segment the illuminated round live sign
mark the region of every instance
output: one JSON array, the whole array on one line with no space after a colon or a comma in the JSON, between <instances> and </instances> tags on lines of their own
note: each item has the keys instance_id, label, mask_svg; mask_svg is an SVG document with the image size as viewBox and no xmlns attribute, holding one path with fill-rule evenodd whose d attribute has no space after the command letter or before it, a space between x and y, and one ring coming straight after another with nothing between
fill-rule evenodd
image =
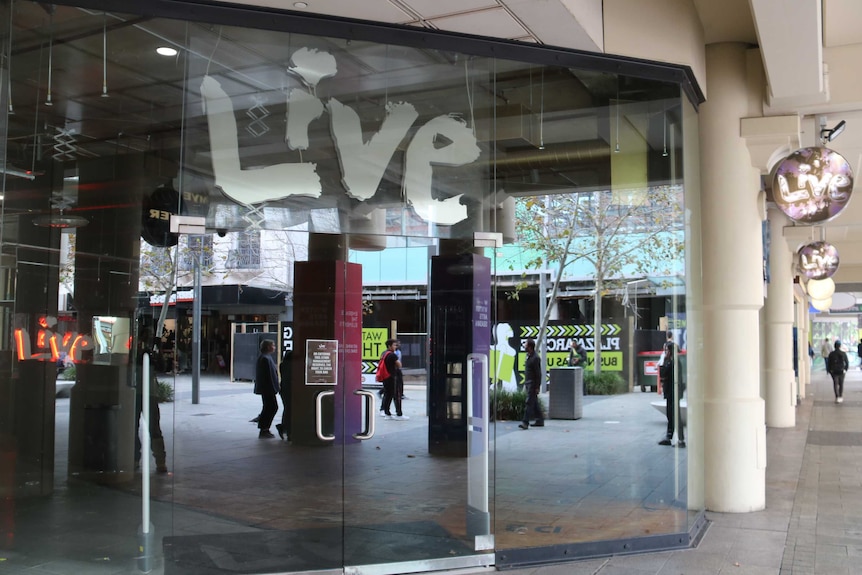
<instances>
[{"instance_id":1,"label":"illuminated round live sign","mask_svg":"<svg viewBox=\"0 0 862 575\"><path fill-rule=\"evenodd\" d=\"M806 244L798 250L797 266L800 273L808 279L821 280L831 277L837 270L839 266L839 257L837 249L833 245L823 241L817 241Z\"/></svg>"},{"instance_id":2,"label":"illuminated round live sign","mask_svg":"<svg viewBox=\"0 0 862 575\"><path fill-rule=\"evenodd\" d=\"M811 224L828 221L837 216L849 202L853 185L853 176L851 167L844 157L832 150L822 147L810 147L796 150L779 164L773 176L772 189L773 199L779 208L791 219L796 222Z\"/></svg>"}]
</instances>

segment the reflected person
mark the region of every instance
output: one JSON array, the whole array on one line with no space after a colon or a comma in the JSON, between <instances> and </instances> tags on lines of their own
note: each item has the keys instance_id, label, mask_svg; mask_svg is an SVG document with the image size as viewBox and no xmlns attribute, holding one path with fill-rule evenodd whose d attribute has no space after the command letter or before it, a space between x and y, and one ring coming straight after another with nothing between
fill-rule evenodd
<instances>
[{"instance_id":1,"label":"reflected person","mask_svg":"<svg viewBox=\"0 0 862 575\"><path fill-rule=\"evenodd\" d=\"M260 353L256 363L254 389L254 393L261 396L262 404L262 410L258 419L259 438L272 438L276 437L270 432L270 427L278 409L278 403L276 397L280 390L276 365L272 355L276 348L273 339L263 339L260 344Z\"/></svg>"},{"instance_id":2,"label":"reflected person","mask_svg":"<svg viewBox=\"0 0 862 575\"><path fill-rule=\"evenodd\" d=\"M542 378L540 359L535 350L536 345L534 339L527 339L525 346L527 355L525 362L525 379L524 386L527 396L523 421L518 427L526 431L530 426L530 420L535 418L534 427L544 427L544 419L539 402L538 396L541 386L541 376Z\"/></svg>"}]
</instances>

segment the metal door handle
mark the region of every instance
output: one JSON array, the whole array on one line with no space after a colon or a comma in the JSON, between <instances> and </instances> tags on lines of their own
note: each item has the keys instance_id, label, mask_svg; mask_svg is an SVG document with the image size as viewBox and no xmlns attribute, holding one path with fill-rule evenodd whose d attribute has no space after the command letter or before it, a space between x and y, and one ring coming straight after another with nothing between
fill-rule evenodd
<instances>
[{"instance_id":1,"label":"metal door handle","mask_svg":"<svg viewBox=\"0 0 862 575\"><path fill-rule=\"evenodd\" d=\"M324 396L334 396L334 390L321 391L316 397L315 401L316 405L315 430L318 438L323 441L332 441L335 439L335 435L324 435L322 427L322 400Z\"/></svg>"},{"instance_id":2,"label":"metal door handle","mask_svg":"<svg viewBox=\"0 0 862 575\"><path fill-rule=\"evenodd\" d=\"M376 410L374 393L363 390L355 390L354 395L364 396L366 399L365 426L365 433L354 433L353 438L360 440L367 440L373 438L375 431L375 417L374 417Z\"/></svg>"}]
</instances>

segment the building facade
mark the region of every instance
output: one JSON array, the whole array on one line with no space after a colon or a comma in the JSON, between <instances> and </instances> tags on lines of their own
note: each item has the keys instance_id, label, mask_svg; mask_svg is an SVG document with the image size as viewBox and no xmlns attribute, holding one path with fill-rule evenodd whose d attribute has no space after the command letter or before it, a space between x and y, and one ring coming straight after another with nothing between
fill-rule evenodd
<instances>
[{"instance_id":1,"label":"building facade","mask_svg":"<svg viewBox=\"0 0 862 575\"><path fill-rule=\"evenodd\" d=\"M793 426L795 402L807 383L807 352L794 375L794 326L800 350L808 342L808 304L792 272L793 238L804 236L767 205L764 180L776 161L803 143L815 118L781 108L776 70L747 42L715 42L696 2L585 2L576 14L559 3L495 2L461 11L460 30L421 16L420 2L375 3L369 13L315 14L238 5L161 1L147 3L74 1L50 5L6 0L2 6L3 229L0 389L0 522L14 561L87 561L101 553L128 571L396 573L482 566L504 567L690 546L705 526L704 511L745 512L765 508L766 425ZM570 236L581 254L605 254L589 267L593 291L638 269L662 290L671 327L685 325L687 424L687 445L657 446L664 420L651 422L657 435L604 432L601 445L576 432L557 442L564 456L540 462L514 424L491 417L488 377L507 383L523 362L523 333L506 332L513 269L540 252L548 263ZM290 444L273 453L255 435L218 437L219 449L207 449L189 412L162 403L162 431L171 474L150 474L148 459L136 453L142 375L155 335L140 311L141 250L164 250L183 272L196 267L176 243L203 246L199 258L220 258L233 279L289 244L292 257L269 265L290 297L292 354L281 358L291 417ZM427 331L422 410L402 432L386 427L361 379L392 330L362 323L383 282L386 248L394 248L424 305L409 307ZM60 502L80 510L90 549L74 549L42 536ZM76 365L76 379L69 400L56 399L56 363L61 356ZM661 245L662 260L606 264L610 257L647 244ZM494 37L475 35L504 14L521 27ZM74 318L59 304L62 281L73 281ZM633 392L631 414L653 413L650 396ZM392 465L380 456L389 449L408 464ZM540 213L536 227L513 226ZM75 233L74 260L63 237ZM253 414L220 415L230 422ZM218 273L202 283L218 286Z\"/></svg>"}]
</instances>

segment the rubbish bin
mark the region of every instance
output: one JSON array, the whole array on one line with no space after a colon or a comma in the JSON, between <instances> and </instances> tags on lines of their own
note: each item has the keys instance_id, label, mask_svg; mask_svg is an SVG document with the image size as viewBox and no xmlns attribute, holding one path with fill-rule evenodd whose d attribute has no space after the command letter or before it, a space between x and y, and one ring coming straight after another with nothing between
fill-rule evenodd
<instances>
[{"instance_id":1,"label":"rubbish bin","mask_svg":"<svg viewBox=\"0 0 862 575\"><path fill-rule=\"evenodd\" d=\"M646 351L637 353L637 382L642 392L646 391L650 387L650 391L659 390L659 384L658 377L659 373L658 364L662 351Z\"/></svg>"},{"instance_id":2,"label":"rubbish bin","mask_svg":"<svg viewBox=\"0 0 862 575\"><path fill-rule=\"evenodd\" d=\"M581 419L583 412L583 369L579 367L550 368L550 382L548 415L550 419Z\"/></svg>"}]
</instances>

